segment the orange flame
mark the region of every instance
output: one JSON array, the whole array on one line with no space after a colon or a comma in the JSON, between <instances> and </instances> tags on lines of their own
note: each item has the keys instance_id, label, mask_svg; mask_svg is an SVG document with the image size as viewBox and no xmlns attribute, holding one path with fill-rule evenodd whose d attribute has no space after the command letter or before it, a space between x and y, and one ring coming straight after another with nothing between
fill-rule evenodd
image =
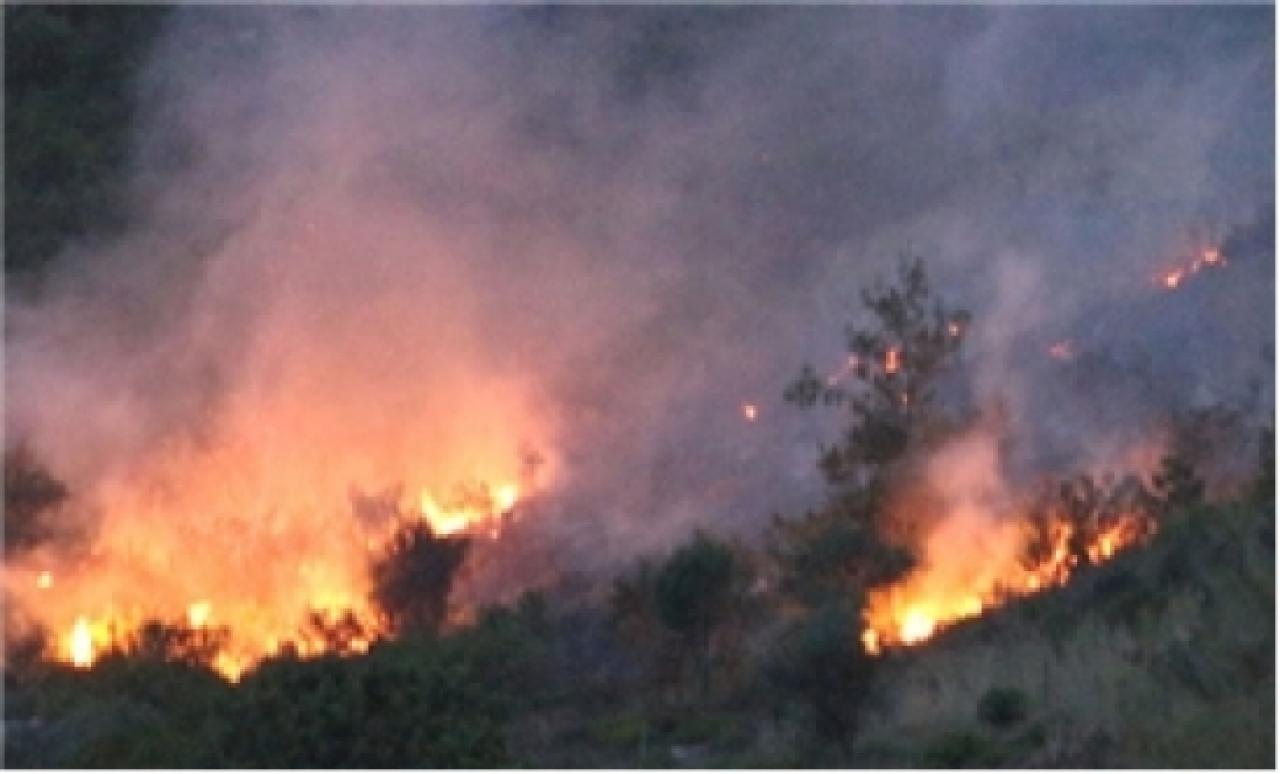
<instances>
[{"instance_id":1,"label":"orange flame","mask_svg":"<svg viewBox=\"0 0 1280 774\"><path fill-rule=\"evenodd\" d=\"M895 374L900 370L901 364L901 350L897 347L890 347L885 351L884 372L889 375Z\"/></svg>"},{"instance_id":2,"label":"orange flame","mask_svg":"<svg viewBox=\"0 0 1280 774\"><path fill-rule=\"evenodd\" d=\"M383 636L385 626L369 598L368 566L404 517L365 526L347 515L332 520L328 535L309 535L292 529L288 519L231 527L195 552L186 548L187 541L197 545L200 523L122 520L112 523L87 556L59 566L56 590L53 570L32 570L21 585L9 580L6 586L32 610L46 629L59 633L48 656L83 669L92 666L104 652L126 644L146 621L179 621L194 630L209 627L215 619L228 630L228 639L213 656L211 667L233 681L258 661L286 647L304 656L324 652L331 644L306 633L312 611L334 620L347 613L359 622L358 632L341 645L351 653L369 649L372 637ZM466 496L440 503L423 488L419 508L407 510L407 515L428 520L439 534L471 532L497 538L504 522L512 517L522 494L521 486L512 479L491 487L478 486Z\"/></svg>"},{"instance_id":3,"label":"orange flame","mask_svg":"<svg viewBox=\"0 0 1280 774\"><path fill-rule=\"evenodd\" d=\"M927 530L917 549L921 563L904 578L870 591L864 613L865 626L860 639L865 650L874 656L887 648L920 644L953 623L978 616L1012 598L1032 594L1067 583L1082 561L1098 565L1149 536L1155 527L1146 513L1121 513L1104 527L1085 534L1062 514L1048 514L1039 528L1030 516L1012 518L1017 509L1006 504L997 467L997 445L991 437L977 436L957 443L939 453L929 467L932 486L941 488L943 516ZM1029 556L1033 541L1038 546L1034 557Z\"/></svg>"},{"instance_id":4,"label":"orange flame","mask_svg":"<svg viewBox=\"0 0 1280 774\"><path fill-rule=\"evenodd\" d=\"M900 582L871 592L865 616L868 625L861 636L866 652L876 655L888 646L909 646L922 643L950 624L979 616L1014 597L1032 594L1067 583L1076 568L1076 561L1066 548L1074 533L1065 522L1054 525L1054 546L1050 556L1036 566L1024 567L1016 563L997 564L994 571L960 579L958 585L945 571L927 566ZM1100 564L1112 558L1120 551L1135 544L1147 534L1141 518L1135 517L1120 520L1116 525L1093 538L1084 548L1090 564Z\"/></svg>"},{"instance_id":5,"label":"orange flame","mask_svg":"<svg viewBox=\"0 0 1280 774\"><path fill-rule=\"evenodd\" d=\"M502 519L510 514L519 499L519 487L513 483L506 483L495 488L492 492L486 487L481 487L478 491L466 492L449 504L441 504L425 489L420 495L420 507L423 518L428 522L435 533L441 535L451 535L466 531L478 531L488 528L491 532L499 527Z\"/></svg>"},{"instance_id":6,"label":"orange flame","mask_svg":"<svg viewBox=\"0 0 1280 774\"><path fill-rule=\"evenodd\" d=\"M212 608L211 604L207 601L198 601L191 604L188 608L188 612L187 616L189 625L193 628L202 628L208 623Z\"/></svg>"},{"instance_id":7,"label":"orange flame","mask_svg":"<svg viewBox=\"0 0 1280 774\"><path fill-rule=\"evenodd\" d=\"M95 648L94 637L88 621L85 617L81 616L76 619L70 634L69 632L67 651L70 663L79 668L86 668L92 665L95 655Z\"/></svg>"}]
</instances>

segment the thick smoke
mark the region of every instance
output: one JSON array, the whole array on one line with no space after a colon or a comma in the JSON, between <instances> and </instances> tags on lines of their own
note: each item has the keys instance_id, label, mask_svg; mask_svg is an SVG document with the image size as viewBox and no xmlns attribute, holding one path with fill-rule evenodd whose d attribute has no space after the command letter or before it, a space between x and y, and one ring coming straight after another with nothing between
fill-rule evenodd
<instances>
[{"instance_id":1,"label":"thick smoke","mask_svg":"<svg viewBox=\"0 0 1280 774\"><path fill-rule=\"evenodd\" d=\"M1239 397L1249 377L1269 373L1273 300L1272 9L614 8L401 8L179 9L138 87L145 107L133 159L139 226L121 241L71 246L38 301L8 300L8 424L80 498L86 518L137 520L138 531L120 530L118 551L243 551L254 540L291 546L263 584L276 589L306 556L345 556L351 495L402 485L443 490L476 476L521 481L531 495L523 521L562 567L602 573L703 523L749 535L773 512L812 504L821 486L812 461L828 423L782 404L782 390L804 362L839 364L842 325L857 313L857 292L909 250L922 253L942 294L975 312L968 387L980 402L1001 401L1018 431L1020 465L1098 460L1146 433L1160 410ZM1154 279L1207 241L1221 246L1230 264L1167 294ZM151 521L177 520L174 545L153 543ZM173 599L193 599L212 578L188 577ZM1075 360L1046 358L1046 346L1071 339ZM758 421L744 422L742 403L759 405Z\"/></svg>"}]
</instances>

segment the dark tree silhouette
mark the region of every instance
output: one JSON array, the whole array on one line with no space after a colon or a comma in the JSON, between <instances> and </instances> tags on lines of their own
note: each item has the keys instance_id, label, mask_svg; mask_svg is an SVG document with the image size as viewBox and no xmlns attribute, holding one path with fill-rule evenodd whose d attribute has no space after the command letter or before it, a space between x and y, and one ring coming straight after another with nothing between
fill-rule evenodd
<instances>
[{"instance_id":1,"label":"dark tree silhouette","mask_svg":"<svg viewBox=\"0 0 1280 774\"><path fill-rule=\"evenodd\" d=\"M776 643L765 666L765 676L777 696L797 699L809 707L813 715L814 727L819 739L839 745L844 754L849 754L849 741L856 728L857 713L869 696L869 686L873 663L871 659L858 645L858 616L848 605L833 602L821 606L792 626Z\"/></svg>"},{"instance_id":2,"label":"dark tree silhouette","mask_svg":"<svg viewBox=\"0 0 1280 774\"><path fill-rule=\"evenodd\" d=\"M824 404L842 408L849 420L841 442L822 451L819 465L833 489L825 506L798 519L775 518L771 552L781 569L781 590L813 606L837 599L861 598L867 589L898 576L911 566L910 555L885 540L884 499L892 481L903 474L913 453L951 437L961 424L937 404L936 388L955 361L970 324L968 312L950 309L933 294L920 259L904 259L899 266L896 284L880 284L863 293L862 301L873 322L868 326L846 328L848 362L838 375L822 378L812 366L806 366L784 397L803 408Z\"/></svg>"},{"instance_id":3,"label":"dark tree silhouette","mask_svg":"<svg viewBox=\"0 0 1280 774\"><path fill-rule=\"evenodd\" d=\"M437 536L425 522L415 521L404 526L393 537L385 553L371 568L373 600L385 615L392 629L399 633L436 633L446 617L448 599L456 573L464 561L470 540L464 537Z\"/></svg>"},{"instance_id":4,"label":"dark tree silhouette","mask_svg":"<svg viewBox=\"0 0 1280 774\"><path fill-rule=\"evenodd\" d=\"M60 530L56 522L56 510L68 497L68 489L40 465L28 447L20 444L6 451L4 463L5 473L5 515L5 555L10 556L29 549L55 535Z\"/></svg>"},{"instance_id":5,"label":"dark tree silhouette","mask_svg":"<svg viewBox=\"0 0 1280 774\"><path fill-rule=\"evenodd\" d=\"M709 690L712 665L712 634L730 612L735 568L735 562L731 549L698 532L690 542L677 549L662 566L656 577L654 587L657 611L663 623L681 638L687 652L696 655L703 694Z\"/></svg>"}]
</instances>

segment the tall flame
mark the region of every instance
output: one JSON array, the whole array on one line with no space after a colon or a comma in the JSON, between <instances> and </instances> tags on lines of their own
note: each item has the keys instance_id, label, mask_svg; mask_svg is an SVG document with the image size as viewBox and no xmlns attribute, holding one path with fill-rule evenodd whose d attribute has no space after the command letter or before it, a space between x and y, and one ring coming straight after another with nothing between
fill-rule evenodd
<instances>
[{"instance_id":1,"label":"tall flame","mask_svg":"<svg viewBox=\"0 0 1280 774\"><path fill-rule=\"evenodd\" d=\"M89 622L84 616L80 616L76 620L69 634L68 641L68 659L75 667L86 668L93 664L95 656L95 648L93 635Z\"/></svg>"},{"instance_id":2,"label":"tall flame","mask_svg":"<svg viewBox=\"0 0 1280 774\"><path fill-rule=\"evenodd\" d=\"M167 443L133 466L77 494L76 508L97 514L100 527L87 546L46 546L12 560L5 576L6 591L53 637L48 656L83 668L131 637L147 621L177 622L190 628L225 627L228 635L212 665L233 680L258 661L287 647L303 654L324 650L328 642L308 632L315 614L332 621L350 614L366 641L346 643L354 651L384 633L382 617L371 600L370 566L383 553L386 542L407 517L426 519L439 534L472 533L493 540L518 509L519 502L550 482L551 463L533 464L520 438L539 437L538 425L519 413L519 402L481 399L482 409L512 431L490 434L483 422L474 436L453 436L451 449L416 452L401 433L343 441L340 424L329 422L322 408L284 407L276 423L231 420L223 436L189 445ZM457 491L456 481L474 481L460 497L437 497L430 493ZM353 484L373 481L371 497L353 495ZM399 491L382 482L405 481Z\"/></svg>"}]
</instances>

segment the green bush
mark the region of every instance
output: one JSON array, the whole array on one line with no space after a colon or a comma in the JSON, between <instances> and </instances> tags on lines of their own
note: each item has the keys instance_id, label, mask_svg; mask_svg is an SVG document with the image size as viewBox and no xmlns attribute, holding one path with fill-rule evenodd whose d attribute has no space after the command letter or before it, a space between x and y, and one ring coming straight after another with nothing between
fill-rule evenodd
<instances>
[{"instance_id":1,"label":"green bush","mask_svg":"<svg viewBox=\"0 0 1280 774\"><path fill-rule=\"evenodd\" d=\"M930 768L991 768L999 765L1003 758L997 745L986 737L970 731L953 731L941 737L928 746L924 754L924 766Z\"/></svg>"},{"instance_id":2,"label":"green bush","mask_svg":"<svg viewBox=\"0 0 1280 774\"><path fill-rule=\"evenodd\" d=\"M308 660L283 659L263 666L246 679L237 692L233 727L229 728L226 745L232 766L279 768L306 767L389 767L394 768L502 766L507 762L503 728L509 701L478 672L476 663L454 649L428 643L424 645L397 645L378 648L365 657L348 659L330 657Z\"/></svg>"},{"instance_id":3,"label":"green bush","mask_svg":"<svg viewBox=\"0 0 1280 774\"><path fill-rule=\"evenodd\" d=\"M977 716L983 722L995 728L1008 728L1022 721L1027 715L1028 698L1023 692L1015 688L1006 688L996 687L988 690L980 699L977 706Z\"/></svg>"}]
</instances>

